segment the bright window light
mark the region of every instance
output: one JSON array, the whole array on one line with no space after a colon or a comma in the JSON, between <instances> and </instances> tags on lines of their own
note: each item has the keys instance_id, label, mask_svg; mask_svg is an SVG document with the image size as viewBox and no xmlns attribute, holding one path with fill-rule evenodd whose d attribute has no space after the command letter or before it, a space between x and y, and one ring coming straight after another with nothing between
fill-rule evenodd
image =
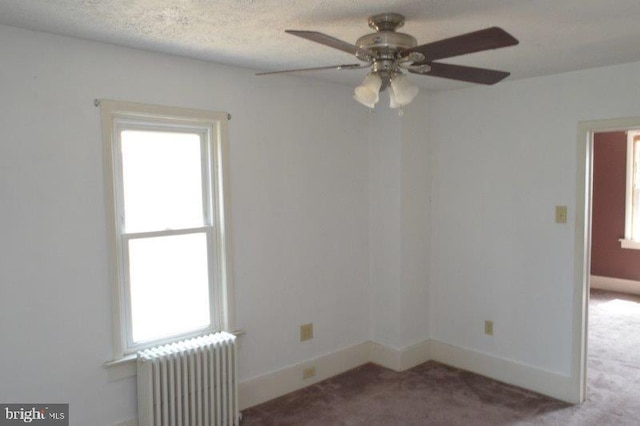
<instances>
[{"instance_id":1,"label":"bright window light","mask_svg":"<svg viewBox=\"0 0 640 426\"><path fill-rule=\"evenodd\" d=\"M129 261L132 327L133 342L138 343L202 329L210 326L207 245L206 233L190 234L129 240Z\"/></svg>"},{"instance_id":2,"label":"bright window light","mask_svg":"<svg viewBox=\"0 0 640 426\"><path fill-rule=\"evenodd\" d=\"M125 229L127 233L157 230L203 226L201 137L197 134L131 130L123 130L121 134L122 166L124 195Z\"/></svg>"}]
</instances>

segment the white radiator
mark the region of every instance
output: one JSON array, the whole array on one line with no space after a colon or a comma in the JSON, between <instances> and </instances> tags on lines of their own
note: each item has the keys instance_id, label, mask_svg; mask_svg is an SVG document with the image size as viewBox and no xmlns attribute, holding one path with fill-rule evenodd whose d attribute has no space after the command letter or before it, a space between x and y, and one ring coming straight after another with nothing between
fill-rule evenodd
<instances>
[{"instance_id":1,"label":"white radiator","mask_svg":"<svg viewBox=\"0 0 640 426\"><path fill-rule=\"evenodd\" d=\"M138 353L137 363L138 407L138 426L201 426L238 425L238 414L236 372L236 349L235 336L225 332L221 332L189 340L145 350Z\"/></svg>"}]
</instances>

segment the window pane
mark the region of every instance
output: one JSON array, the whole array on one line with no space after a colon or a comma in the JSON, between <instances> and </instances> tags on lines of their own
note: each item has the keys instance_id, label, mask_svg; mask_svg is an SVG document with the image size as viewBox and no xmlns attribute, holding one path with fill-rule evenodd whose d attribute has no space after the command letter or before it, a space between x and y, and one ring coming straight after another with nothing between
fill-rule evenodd
<instances>
[{"instance_id":1,"label":"window pane","mask_svg":"<svg viewBox=\"0 0 640 426\"><path fill-rule=\"evenodd\" d=\"M201 139L199 134L150 131L124 130L121 134L124 198L125 228L126 232L135 232L203 226Z\"/></svg>"},{"instance_id":2,"label":"window pane","mask_svg":"<svg viewBox=\"0 0 640 426\"><path fill-rule=\"evenodd\" d=\"M207 252L207 239L204 233L139 239L129 240L129 262L132 332L134 343L158 339L203 328L210 324Z\"/></svg>"}]
</instances>

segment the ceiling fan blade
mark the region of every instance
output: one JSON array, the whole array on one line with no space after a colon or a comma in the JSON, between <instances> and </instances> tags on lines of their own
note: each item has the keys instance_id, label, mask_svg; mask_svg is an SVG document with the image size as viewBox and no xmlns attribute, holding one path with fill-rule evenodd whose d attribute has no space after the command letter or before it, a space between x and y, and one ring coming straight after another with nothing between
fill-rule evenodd
<instances>
[{"instance_id":1,"label":"ceiling fan blade","mask_svg":"<svg viewBox=\"0 0 640 426\"><path fill-rule=\"evenodd\" d=\"M298 72L315 71L335 69L338 70L345 70L354 69L367 68L371 66L370 64L363 65L361 64L346 64L344 65L338 65L317 67L296 69L283 70L266 72L256 73L256 76L268 75L286 73Z\"/></svg>"},{"instance_id":2,"label":"ceiling fan blade","mask_svg":"<svg viewBox=\"0 0 640 426\"><path fill-rule=\"evenodd\" d=\"M418 52L423 54L426 58L420 63L430 62L435 60L457 56L481 51L517 45L519 41L501 28L497 27L493 27L473 32L434 42L422 45L409 49L403 52L403 56L412 52Z\"/></svg>"},{"instance_id":3,"label":"ceiling fan blade","mask_svg":"<svg viewBox=\"0 0 640 426\"><path fill-rule=\"evenodd\" d=\"M322 33L314 31L290 30L285 30L286 33L294 35L330 47L352 54L364 59L372 58L376 55L374 53L362 48L359 48L352 44Z\"/></svg>"},{"instance_id":4,"label":"ceiling fan blade","mask_svg":"<svg viewBox=\"0 0 640 426\"><path fill-rule=\"evenodd\" d=\"M430 63L431 70L425 72L421 72L416 70L408 69L411 73L445 78L462 81L488 85L492 85L497 83L510 75L509 72L451 64L439 63Z\"/></svg>"}]
</instances>

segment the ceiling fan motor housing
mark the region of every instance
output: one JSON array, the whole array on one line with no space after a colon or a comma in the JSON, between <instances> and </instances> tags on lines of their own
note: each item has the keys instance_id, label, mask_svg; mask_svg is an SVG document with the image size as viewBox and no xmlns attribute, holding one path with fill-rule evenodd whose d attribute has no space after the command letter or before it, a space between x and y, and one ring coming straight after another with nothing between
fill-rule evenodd
<instances>
[{"instance_id":1,"label":"ceiling fan motor housing","mask_svg":"<svg viewBox=\"0 0 640 426\"><path fill-rule=\"evenodd\" d=\"M369 17L369 26L378 32L365 35L361 37L357 40L356 45L360 49L356 54L360 60L371 61L371 58L358 53L363 51L367 51L376 53L376 57L373 61L373 71L389 76L394 73L399 72L396 61L400 58L400 53L406 49L410 49L417 46L417 42L415 38L410 35L396 32L396 29L400 27L404 24L404 16L394 13L387 13Z\"/></svg>"},{"instance_id":2,"label":"ceiling fan motor housing","mask_svg":"<svg viewBox=\"0 0 640 426\"><path fill-rule=\"evenodd\" d=\"M382 31L365 35L359 38L356 43L357 47L376 52L382 52L386 51L397 52L417 46L417 42L415 38L410 35L393 31Z\"/></svg>"}]
</instances>

